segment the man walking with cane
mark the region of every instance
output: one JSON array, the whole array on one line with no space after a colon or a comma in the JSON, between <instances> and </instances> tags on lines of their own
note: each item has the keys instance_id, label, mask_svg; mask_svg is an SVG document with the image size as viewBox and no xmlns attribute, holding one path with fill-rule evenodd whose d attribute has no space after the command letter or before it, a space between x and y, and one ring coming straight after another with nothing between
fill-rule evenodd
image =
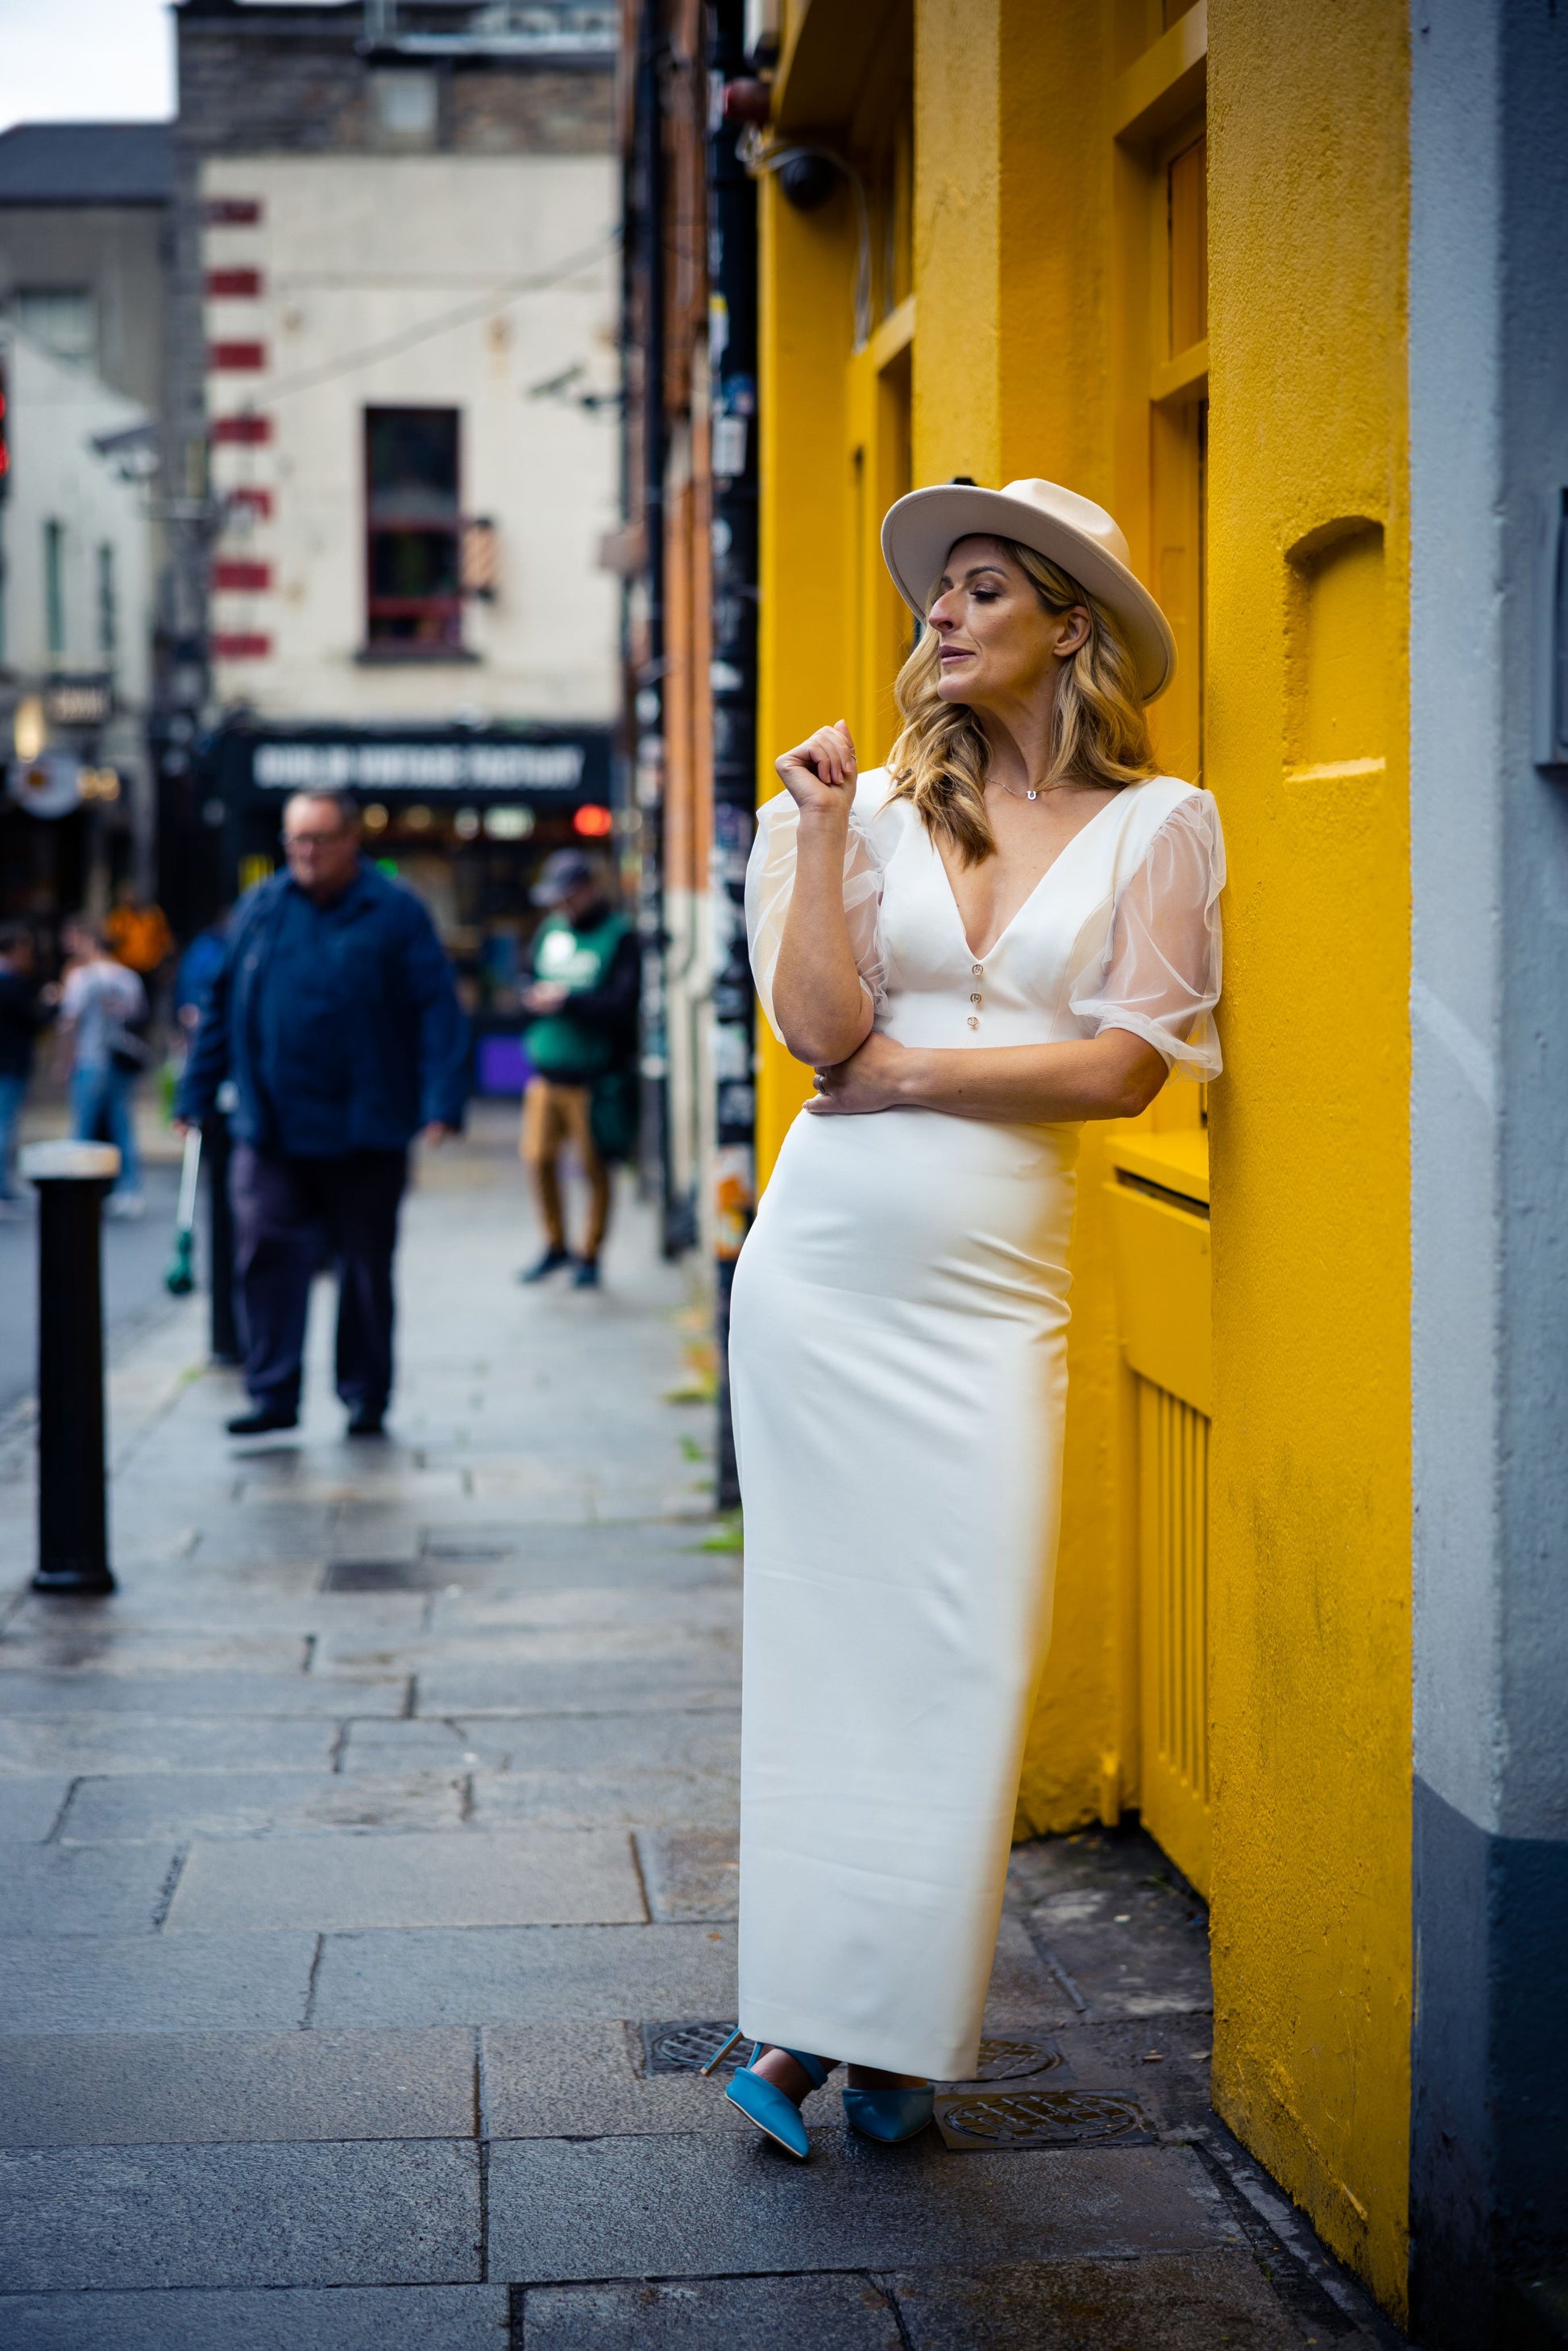
<instances>
[{"instance_id":1,"label":"man walking with cane","mask_svg":"<svg viewBox=\"0 0 1568 2351\"><path fill-rule=\"evenodd\" d=\"M284 810L286 866L240 902L175 1102L176 1120L185 1126L211 1118L219 1084L231 1076L237 1094L231 1182L249 1411L228 1422L230 1435L250 1437L297 1425L308 1292L324 1237L337 1267L340 1289L335 1381L354 1437L379 1436L392 1383L392 1258L410 1144L421 1130L432 1144L458 1129L464 1101L467 1033L447 960L423 904L361 857L358 811L345 795L298 793Z\"/></svg>"}]
</instances>

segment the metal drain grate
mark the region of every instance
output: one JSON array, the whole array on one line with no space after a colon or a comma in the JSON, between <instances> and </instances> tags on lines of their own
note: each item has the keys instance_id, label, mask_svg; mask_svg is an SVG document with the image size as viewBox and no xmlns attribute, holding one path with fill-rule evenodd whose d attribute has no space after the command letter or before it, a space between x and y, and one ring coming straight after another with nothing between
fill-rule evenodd
<instances>
[{"instance_id":1,"label":"metal drain grate","mask_svg":"<svg viewBox=\"0 0 1568 2351\"><path fill-rule=\"evenodd\" d=\"M353 1560L329 1561L319 1588L325 1593L363 1593L398 1592L426 1592L441 1589L451 1580L450 1572L439 1573L431 1563L419 1560Z\"/></svg>"},{"instance_id":2,"label":"metal drain grate","mask_svg":"<svg viewBox=\"0 0 1568 2351\"><path fill-rule=\"evenodd\" d=\"M647 2074L698 2071L735 2029L728 2023L683 2022L645 2023L641 2026L644 2054L644 2069ZM1043 2072L1064 2063L1061 2050L1049 2042L1019 2038L982 2040L974 2081L1004 2081ZM728 2071L749 2054L748 2044L740 2043L722 2070Z\"/></svg>"},{"instance_id":3,"label":"metal drain grate","mask_svg":"<svg viewBox=\"0 0 1568 2351\"><path fill-rule=\"evenodd\" d=\"M679 2022L642 2023L645 2074L695 2073L713 2056L735 2030L734 2022ZM728 2073L749 2057L750 2043L742 2040L714 2076Z\"/></svg>"},{"instance_id":4,"label":"metal drain grate","mask_svg":"<svg viewBox=\"0 0 1568 2351\"><path fill-rule=\"evenodd\" d=\"M999 2038L981 2040L976 2071L968 2079L988 2082L1009 2080L1046 2071L1063 2064L1062 2052L1052 2043L1023 2038Z\"/></svg>"},{"instance_id":5,"label":"metal drain grate","mask_svg":"<svg viewBox=\"0 0 1568 2351\"><path fill-rule=\"evenodd\" d=\"M1154 2127L1134 2100L1090 2092L1037 2091L939 2098L936 2121L946 2147L956 2151L1011 2148L1151 2144L1155 2137Z\"/></svg>"}]
</instances>

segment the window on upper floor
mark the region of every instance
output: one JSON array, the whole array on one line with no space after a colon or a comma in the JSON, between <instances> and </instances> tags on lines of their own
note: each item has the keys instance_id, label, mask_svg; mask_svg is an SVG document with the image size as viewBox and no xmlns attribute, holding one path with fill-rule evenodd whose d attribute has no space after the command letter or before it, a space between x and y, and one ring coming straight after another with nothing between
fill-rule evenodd
<instances>
[{"instance_id":1,"label":"window on upper floor","mask_svg":"<svg viewBox=\"0 0 1568 2351\"><path fill-rule=\"evenodd\" d=\"M365 411L367 632L370 646L404 650L412 656L459 648L461 642L459 412L452 408L371 408Z\"/></svg>"},{"instance_id":2,"label":"window on upper floor","mask_svg":"<svg viewBox=\"0 0 1568 2351\"><path fill-rule=\"evenodd\" d=\"M98 337L96 307L92 288L82 287L18 287L12 298L13 313L21 330L57 359L71 362L93 362L97 358Z\"/></svg>"}]
</instances>

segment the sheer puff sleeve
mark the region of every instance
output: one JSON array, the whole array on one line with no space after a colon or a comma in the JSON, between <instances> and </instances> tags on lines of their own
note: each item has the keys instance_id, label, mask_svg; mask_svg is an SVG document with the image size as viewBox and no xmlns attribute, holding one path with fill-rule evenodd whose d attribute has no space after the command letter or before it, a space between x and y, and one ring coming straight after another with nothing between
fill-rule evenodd
<instances>
[{"instance_id":1,"label":"sheer puff sleeve","mask_svg":"<svg viewBox=\"0 0 1568 2351\"><path fill-rule=\"evenodd\" d=\"M1117 889L1103 951L1081 971L1071 990L1070 1010L1097 1034L1109 1027L1128 1030L1153 1045L1174 1069L1197 1080L1218 1077L1223 1064L1213 1016L1221 987L1221 931L1218 901L1225 879L1225 854L1218 808L1208 792L1195 791L1184 797L1155 831L1145 854Z\"/></svg>"},{"instance_id":2,"label":"sheer puff sleeve","mask_svg":"<svg viewBox=\"0 0 1568 2351\"><path fill-rule=\"evenodd\" d=\"M784 1042L774 1010L773 983L794 886L800 810L787 791L766 802L758 812L758 832L747 865L745 898L749 956L758 998L774 1034ZM860 812L852 810L846 843L843 873L843 899L852 950L862 985L875 1011L881 1009L885 996L885 973L880 914L884 862Z\"/></svg>"}]
</instances>

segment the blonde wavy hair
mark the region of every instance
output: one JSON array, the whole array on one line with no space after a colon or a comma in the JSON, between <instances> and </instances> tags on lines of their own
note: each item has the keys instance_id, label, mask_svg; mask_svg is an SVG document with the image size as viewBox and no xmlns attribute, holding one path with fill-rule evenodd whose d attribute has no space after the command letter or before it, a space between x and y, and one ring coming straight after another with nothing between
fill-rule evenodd
<instances>
[{"instance_id":1,"label":"blonde wavy hair","mask_svg":"<svg viewBox=\"0 0 1568 2351\"><path fill-rule=\"evenodd\" d=\"M1059 616L1081 607L1091 616L1088 638L1061 668L1053 707L1050 764L1042 781L1047 787L1067 779L1117 789L1158 772L1131 655L1110 612L1059 566L1022 544L1004 539L1000 544L1032 582L1045 610ZM894 699L904 725L886 763L894 786L889 798L911 799L930 833L946 837L967 865L980 862L997 852L983 796L991 749L977 716L966 705L943 702L938 691L940 639L927 623L894 683Z\"/></svg>"}]
</instances>

